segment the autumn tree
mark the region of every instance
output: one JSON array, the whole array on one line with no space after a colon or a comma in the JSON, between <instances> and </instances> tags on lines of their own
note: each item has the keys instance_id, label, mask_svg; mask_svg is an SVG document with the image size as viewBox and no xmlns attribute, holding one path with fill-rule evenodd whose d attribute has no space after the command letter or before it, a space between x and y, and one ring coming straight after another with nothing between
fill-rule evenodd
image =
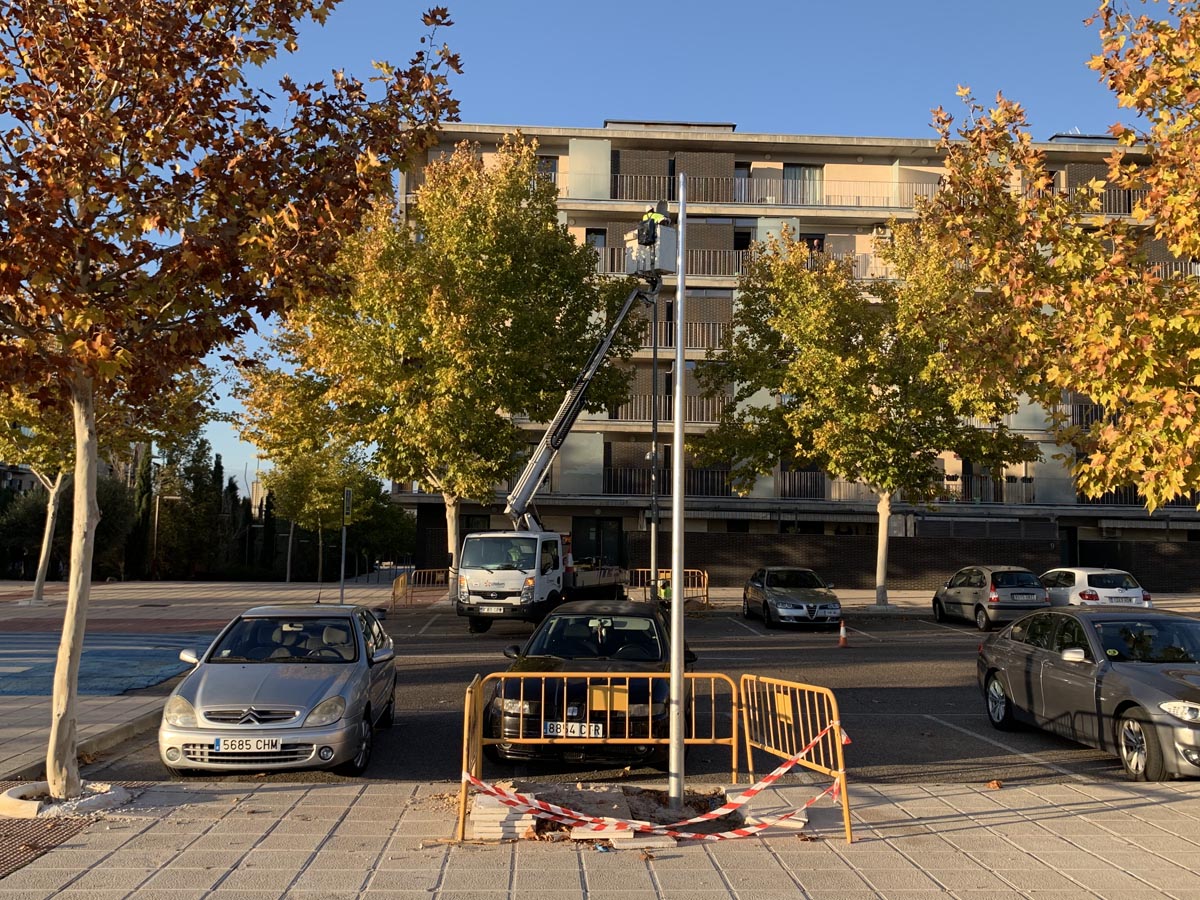
<instances>
[{"instance_id":1,"label":"autumn tree","mask_svg":"<svg viewBox=\"0 0 1200 900\"><path fill-rule=\"evenodd\" d=\"M758 246L739 282L739 299L732 324L720 349L712 352L697 372L707 392L720 393L733 386L735 402L727 405L717 426L694 444L706 460L733 461L732 482L742 492L782 460L817 465L830 475L867 485L877 498L878 524L876 604L887 604L886 579L888 525L893 499L900 493L908 503L930 500L943 481L936 460L944 450L996 466L1033 456L1037 451L1000 423L1001 415L1013 401L954 383L937 367L937 343L903 332L898 312L914 291L929 289L958 294L965 286L954 269L943 269L941 282L930 277L937 266L898 272L899 280L866 282L856 279L850 264L819 258L786 230ZM991 424L981 427L970 420L979 417Z\"/></svg>"},{"instance_id":2,"label":"autumn tree","mask_svg":"<svg viewBox=\"0 0 1200 900\"><path fill-rule=\"evenodd\" d=\"M372 196L428 141L438 120L456 112L445 79L459 64L446 48L428 43L405 68L380 65L375 83L369 87L338 71L324 84L279 83L286 110L275 109L272 94L250 87L245 72L294 47L303 20L325 21L338 0L162 0L107 4L57 0L13 0L0 7L0 359L0 383L19 384L47 406L70 405L75 434L74 517L68 602L54 685L47 772L53 798L73 798L82 792L76 757L75 698L95 531L97 437L93 402L99 384L125 377L132 405L153 396L217 345L252 327L255 314L267 315L332 286L332 261L344 234L355 229ZM424 15L431 30L450 22L444 8Z\"/></svg>"},{"instance_id":3,"label":"autumn tree","mask_svg":"<svg viewBox=\"0 0 1200 900\"><path fill-rule=\"evenodd\" d=\"M959 264L970 268L979 288L972 296L932 297L915 312L914 323L942 340L946 359L961 373L1029 395L1049 411L1052 425L1081 491L1094 497L1121 485L1135 485L1150 509L1200 488L1200 284L1186 272L1151 261L1148 249L1157 240L1186 255L1198 249L1190 206L1200 185L1196 170L1200 116L1186 86L1190 55L1178 68L1170 55L1200 29L1196 3L1168 4L1183 17L1177 25L1118 16L1104 3L1104 54L1095 60L1124 105L1136 107L1153 122L1142 144L1112 154L1108 176L1068 192L1056 186L1042 150L1032 142L1022 106L1002 96L986 109L963 88L969 121L960 128L946 111L935 112L947 171L941 191L920 211L922 234L958 255ZM1088 428L1073 423L1062 408L1064 394L1084 396L1104 410ZM1130 219L1103 215L1103 199L1115 191L1137 198Z\"/></svg>"},{"instance_id":4,"label":"autumn tree","mask_svg":"<svg viewBox=\"0 0 1200 900\"><path fill-rule=\"evenodd\" d=\"M459 510L463 498L491 502L496 485L518 469L529 438L515 419L549 420L629 291L627 284L597 279L594 250L576 243L558 220L556 185L537 176L536 146L517 138L507 139L486 165L476 147L465 145L428 166L408 221L398 221L392 203L379 203L365 227L347 242L338 267L354 288L297 309L286 321L286 334L276 346L297 385L279 396L298 391L338 421L337 429L373 451L377 472L396 481L418 481L445 501L449 554L457 556ZM628 376L611 366L596 381L588 398L591 409L624 395ZM630 354L636 334L632 321L614 343L613 359ZM290 402L282 407L294 420L309 415Z\"/></svg>"}]
</instances>

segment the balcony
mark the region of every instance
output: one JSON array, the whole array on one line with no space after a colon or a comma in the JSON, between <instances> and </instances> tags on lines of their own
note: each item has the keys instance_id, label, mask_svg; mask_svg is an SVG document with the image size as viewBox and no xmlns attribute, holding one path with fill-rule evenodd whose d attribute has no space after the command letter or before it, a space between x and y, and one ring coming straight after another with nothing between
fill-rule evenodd
<instances>
[{"instance_id":1,"label":"balcony","mask_svg":"<svg viewBox=\"0 0 1200 900\"><path fill-rule=\"evenodd\" d=\"M720 347L726 333L732 325L722 322L684 322L684 348L690 350L704 350ZM660 321L658 325L658 348L669 349L676 347L675 338L676 330L675 323ZM642 332L642 349L652 349L652 322L645 322Z\"/></svg>"},{"instance_id":2,"label":"balcony","mask_svg":"<svg viewBox=\"0 0 1200 900\"><path fill-rule=\"evenodd\" d=\"M832 208L913 209L917 197L932 197L937 189L937 184L925 182L833 181L828 180L802 181L779 178L689 177L687 182L688 200L693 203ZM675 200L677 177L665 175L633 175L613 174L610 198L620 200L653 201L661 199Z\"/></svg>"},{"instance_id":3,"label":"balcony","mask_svg":"<svg viewBox=\"0 0 1200 900\"><path fill-rule=\"evenodd\" d=\"M1134 486L1125 486L1108 492L1096 498L1091 498L1079 493L1077 501L1080 505L1093 506L1132 506L1145 508L1145 500ZM1163 503L1161 508L1184 508L1194 510L1200 506L1200 492L1192 492Z\"/></svg>"},{"instance_id":4,"label":"balcony","mask_svg":"<svg viewBox=\"0 0 1200 900\"><path fill-rule=\"evenodd\" d=\"M604 467L604 494L611 495L644 496L649 495L652 469L648 467ZM723 497L732 496L727 470L703 468L685 468L684 473L684 496L709 497ZM664 467L659 469L657 477L657 489L660 496L670 494L672 490L672 470Z\"/></svg>"},{"instance_id":5,"label":"balcony","mask_svg":"<svg viewBox=\"0 0 1200 900\"><path fill-rule=\"evenodd\" d=\"M972 476L965 479L955 476L948 476L939 490L935 503L1030 504L1035 502L1035 487L1033 478ZM838 478L830 478L825 473L809 471L786 471L779 474L777 483L780 497L786 499L826 500L834 502L875 503L878 497L866 484ZM893 499L903 503L904 499L902 492Z\"/></svg>"},{"instance_id":6,"label":"balcony","mask_svg":"<svg viewBox=\"0 0 1200 900\"><path fill-rule=\"evenodd\" d=\"M686 275L691 276L714 277L736 277L742 274L752 257L752 252L747 250L702 249L688 249L686 257ZM880 274L872 275L872 271L883 266L873 255L823 251L810 253L806 266L810 270L823 269L832 262L848 262L854 265L858 277L884 277ZM612 247L597 247L596 273L603 275L626 275L624 248Z\"/></svg>"},{"instance_id":7,"label":"balcony","mask_svg":"<svg viewBox=\"0 0 1200 900\"><path fill-rule=\"evenodd\" d=\"M609 420L618 421L650 423L653 404L657 399L658 422L673 422L674 398L670 395L661 395L656 398L651 394L631 395L629 401L609 411ZM712 397L688 395L684 399L685 423L704 424L715 424L719 421L721 413L730 400L725 396Z\"/></svg>"}]
</instances>

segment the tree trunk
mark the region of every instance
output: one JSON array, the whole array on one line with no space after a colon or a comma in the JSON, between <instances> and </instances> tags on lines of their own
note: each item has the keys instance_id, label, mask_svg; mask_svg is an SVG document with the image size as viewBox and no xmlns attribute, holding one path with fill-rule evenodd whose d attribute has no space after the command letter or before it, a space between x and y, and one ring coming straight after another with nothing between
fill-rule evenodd
<instances>
[{"instance_id":1,"label":"tree trunk","mask_svg":"<svg viewBox=\"0 0 1200 900\"><path fill-rule=\"evenodd\" d=\"M295 520L289 520L289 528L286 561L285 583L290 583L292 579L292 561L294 541L295 525Z\"/></svg>"},{"instance_id":2,"label":"tree trunk","mask_svg":"<svg viewBox=\"0 0 1200 900\"><path fill-rule=\"evenodd\" d=\"M95 532L100 515L96 497L98 456L94 403L94 386L91 378L79 374L70 382L76 453L74 480L74 504L68 596L53 683L51 725L46 767L51 797L57 801L81 797L82 789L77 754L77 710L78 676L89 601Z\"/></svg>"},{"instance_id":3,"label":"tree trunk","mask_svg":"<svg viewBox=\"0 0 1200 900\"><path fill-rule=\"evenodd\" d=\"M446 513L447 537L447 548L449 555L449 570L448 585L452 599L456 595L458 572L458 551L460 543L459 534L459 519L461 500L457 495L442 492Z\"/></svg>"},{"instance_id":4,"label":"tree trunk","mask_svg":"<svg viewBox=\"0 0 1200 900\"><path fill-rule=\"evenodd\" d=\"M323 584L323 532L320 520L317 521L318 553L317 584Z\"/></svg>"},{"instance_id":5,"label":"tree trunk","mask_svg":"<svg viewBox=\"0 0 1200 900\"><path fill-rule=\"evenodd\" d=\"M44 587L48 573L52 549L53 539L62 497L63 490L71 481L70 473L59 471L53 483L39 474L38 476L47 490L48 497L43 542L40 553L39 563L31 600L31 605L42 605L44 601Z\"/></svg>"},{"instance_id":6,"label":"tree trunk","mask_svg":"<svg viewBox=\"0 0 1200 900\"><path fill-rule=\"evenodd\" d=\"M878 515L877 554L875 587L875 602L877 606L887 606L888 602L886 582L888 547L888 527L890 519L891 501L891 491L880 491L878 495L877 511Z\"/></svg>"}]
</instances>

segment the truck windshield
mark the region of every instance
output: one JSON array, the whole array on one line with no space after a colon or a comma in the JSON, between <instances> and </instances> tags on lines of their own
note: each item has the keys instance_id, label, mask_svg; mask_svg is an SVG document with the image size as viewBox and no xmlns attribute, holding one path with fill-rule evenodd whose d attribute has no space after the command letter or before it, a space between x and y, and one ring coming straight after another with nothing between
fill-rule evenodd
<instances>
[{"instance_id":1,"label":"truck windshield","mask_svg":"<svg viewBox=\"0 0 1200 900\"><path fill-rule=\"evenodd\" d=\"M468 537L464 543L460 568L488 568L531 569L535 567L537 538L505 535L479 535Z\"/></svg>"}]
</instances>

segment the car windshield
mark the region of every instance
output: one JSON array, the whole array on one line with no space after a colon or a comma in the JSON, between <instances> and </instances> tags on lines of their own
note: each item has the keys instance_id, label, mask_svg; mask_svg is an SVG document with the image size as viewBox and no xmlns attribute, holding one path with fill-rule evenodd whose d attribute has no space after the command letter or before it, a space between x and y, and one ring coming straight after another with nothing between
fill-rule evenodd
<instances>
[{"instance_id":1,"label":"car windshield","mask_svg":"<svg viewBox=\"0 0 1200 900\"><path fill-rule=\"evenodd\" d=\"M461 568L512 569L533 569L535 565L536 538L516 536L489 535L485 536L468 537L464 543Z\"/></svg>"},{"instance_id":2,"label":"car windshield","mask_svg":"<svg viewBox=\"0 0 1200 900\"><path fill-rule=\"evenodd\" d=\"M1168 663L1200 663L1200 621L1152 619L1115 620L1095 621L1094 626L1106 656L1113 662Z\"/></svg>"},{"instance_id":3,"label":"car windshield","mask_svg":"<svg viewBox=\"0 0 1200 900\"><path fill-rule=\"evenodd\" d=\"M1087 582L1090 587L1104 589L1137 589L1141 587L1131 574L1122 572L1109 572L1105 573L1088 573Z\"/></svg>"},{"instance_id":4,"label":"car windshield","mask_svg":"<svg viewBox=\"0 0 1200 900\"><path fill-rule=\"evenodd\" d=\"M993 584L998 588L1041 588L1042 584L1036 575L1028 571L998 571L993 573L992 578Z\"/></svg>"},{"instance_id":5,"label":"car windshield","mask_svg":"<svg viewBox=\"0 0 1200 900\"><path fill-rule=\"evenodd\" d=\"M604 658L649 661L662 661L663 649L654 620L650 617L636 616L552 615L534 637L526 652L527 656L550 656L568 659Z\"/></svg>"},{"instance_id":6,"label":"car windshield","mask_svg":"<svg viewBox=\"0 0 1200 900\"><path fill-rule=\"evenodd\" d=\"M816 574L809 570L797 569L780 569L766 572L765 587L784 588L823 588L823 584Z\"/></svg>"},{"instance_id":7,"label":"car windshield","mask_svg":"<svg viewBox=\"0 0 1200 900\"><path fill-rule=\"evenodd\" d=\"M219 639L207 658L208 663L348 663L357 660L357 648L351 619L341 617L272 617L241 617Z\"/></svg>"}]
</instances>

